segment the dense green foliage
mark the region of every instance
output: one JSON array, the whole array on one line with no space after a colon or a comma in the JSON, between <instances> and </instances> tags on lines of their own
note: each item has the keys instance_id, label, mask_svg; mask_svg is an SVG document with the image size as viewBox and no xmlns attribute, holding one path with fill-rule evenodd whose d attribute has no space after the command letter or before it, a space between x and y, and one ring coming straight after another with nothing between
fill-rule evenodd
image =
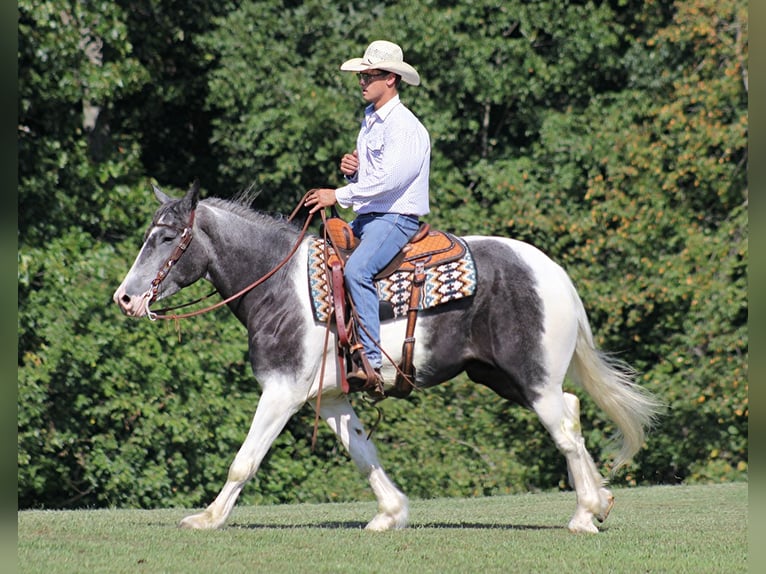
<instances>
[{"instance_id":1,"label":"dense green foliage","mask_svg":"<svg viewBox=\"0 0 766 574\"><path fill-rule=\"evenodd\" d=\"M636 366L642 383L668 403L668 411L635 461L615 478L622 485L744 479L748 469L747 304L747 9L744 0L537 2L442 1L362 3L151 0L105 3L19 1L18 497L21 507L134 506L200 506L214 497L248 426L260 393L247 362L245 332L224 310L169 326L124 319L109 298L132 262L155 205L148 190L150 178L178 193L199 176L206 194L229 197L249 188L258 191L255 208L289 213L307 188L339 183L338 158L352 148L362 104L354 77L337 71L343 59L361 54L368 42L381 36L399 42L424 79L420 88L405 87L401 96L426 124L432 136L432 224L464 234L496 234L530 241L564 265L579 288L600 345ZM535 417L462 378L405 401L383 401L384 422L375 431L382 459L393 478L411 497L464 496L566 487L566 464ZM307 407L287 425L243 499L250 502L350 500L370 495L330 431L322 428L315 453L309 448L314 415ZM612 426L582 394L586 444L604 466ZM376 415L358 400L361 417L372 425ZM207 291L202 284L189 289L188 298Z\"/></svg>"}]
</instances>

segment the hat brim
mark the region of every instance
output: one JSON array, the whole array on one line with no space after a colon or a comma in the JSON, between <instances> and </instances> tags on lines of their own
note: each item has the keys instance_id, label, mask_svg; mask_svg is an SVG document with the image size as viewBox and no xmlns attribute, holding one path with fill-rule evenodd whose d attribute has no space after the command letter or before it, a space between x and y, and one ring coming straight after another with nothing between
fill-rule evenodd
<instances>
[{"instance_id":1,"label":"hat brim","mask_svg":"<svg viewBox=\"0 0 766 574\"><path fill-rule=\"evenodd\" d=\"M391 61L383 61L372 63L362 58L353 58L343 63L340 67L341 71L362 72L372 69L378 69L394 73L401 76L402 80L406 83L415 86L420 85L420 78L418 72L410 65L405 62Z\"/></svg>"}]
</instances>

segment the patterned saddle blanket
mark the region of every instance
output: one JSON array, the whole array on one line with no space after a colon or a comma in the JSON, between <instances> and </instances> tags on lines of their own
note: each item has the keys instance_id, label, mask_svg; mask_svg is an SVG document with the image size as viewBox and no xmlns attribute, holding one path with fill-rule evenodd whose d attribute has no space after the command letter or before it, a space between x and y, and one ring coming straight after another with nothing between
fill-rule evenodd
<instances>
[{"instance_id":1,"label":"patterned saddle blanket","mask_svg":"<svg viewBox=\"0 0 766 574\"><path fill-rule=\"evenodd\" d=\"M470 249L463 240L450 234L431 232L431 236L417 243L403 256L398 257L376 278L376 286L381 306L381 317L398 317L406 315L409 307L411 289L416 267L422 261L425 269L425 283L420 293L418 310L428 309L447 302L471 296L475 293L477 281L475 265ZM337 255L332 246L326 246L323 238L315 237L310 240L308 254L308 272L310 293L315 319L324 323L332 312L332 287L329 283L327 267L327 262ZM439 243L446 240L451 246L449 250L457 256L441 261L434 253L442 250ZM431 250L425 253L425 258L421 253L423 248Z\"/></svg>"}]
</instances>

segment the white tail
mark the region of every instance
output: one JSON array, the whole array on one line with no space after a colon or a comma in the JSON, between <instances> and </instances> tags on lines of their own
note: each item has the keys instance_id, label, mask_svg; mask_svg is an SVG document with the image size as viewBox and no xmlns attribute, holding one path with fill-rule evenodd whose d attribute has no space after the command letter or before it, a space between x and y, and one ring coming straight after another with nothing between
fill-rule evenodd
<instances>
[{"instance_id":1,"label":"white tail","mask_svg":"<svg viewBox=\"0 0 766 574\"><path fill-rule=\"evenodd\" d=\"M664 409L663 403L635 382L635 372L628 364L597 349L594 343L590 326L581 299L572 286L573 296L577 299L578 317L578 332L575 351L568 373L575 383L582 387L617 426L622 440L622 446L616 456L611 470L612 474L631 459L644 443L646 432L654 423L657 417Z\"/></svg>"}]
</instances>

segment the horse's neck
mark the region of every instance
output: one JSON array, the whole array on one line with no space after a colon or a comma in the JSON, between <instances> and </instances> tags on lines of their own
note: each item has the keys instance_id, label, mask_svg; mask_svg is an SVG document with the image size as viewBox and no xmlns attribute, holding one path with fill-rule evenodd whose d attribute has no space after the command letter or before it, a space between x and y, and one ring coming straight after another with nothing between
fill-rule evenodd
<instances>
[{"instance_id":1,"label":"horse's neck","mask_svg":"<svg viewBox=\"0 0 766 574\"><path fill-rule=\"evenodd\" d=\"M207 238L210 259L208 277L223 296L228 297L264 276L282 262L289 254L291 243L297 240L297 236L285 229L283 225L266 217L251 219L212 205L207 210L199 225ZM265 281L257 290L262 293L270 291L276 279Z\"/></svg>"}]
</instances>

